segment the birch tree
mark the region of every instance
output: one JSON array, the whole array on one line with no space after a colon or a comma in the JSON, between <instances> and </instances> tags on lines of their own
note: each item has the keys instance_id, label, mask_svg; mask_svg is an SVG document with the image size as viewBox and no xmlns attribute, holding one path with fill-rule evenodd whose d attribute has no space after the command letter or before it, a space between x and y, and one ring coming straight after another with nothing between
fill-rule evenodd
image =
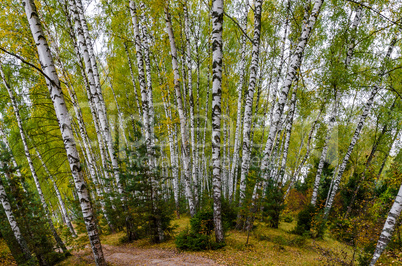
<instances>
[{"instance_id":1,"label":"birch tree","mask_svg":"<svg viewBox=\"0 0 402 266\"><path fill-rule=\"evenodd\" d=\"M326 158L328 150L328 144L331 137L331 134L336 122L337 114L337 105L339 93L336 87L335 90L335 99L334 103L333 112L330 118L326 137L320 158L315 179L312 196L311 203L315 207L316 203L321 176ZM352 38L348 48L344 64L345 64L345 69L348 69L352 59L353 53L355 46L355 38ZM354 19L351 28L352 34L354 34L361 20L362 16L362 12L363 10L361 5L359 5L356 11Z\"/></svg>"},{"instance_id":2,"label":"birch tree","mask_svg":"<svg viewBox=\"0 0 402 266\"><path fill-rule=\"evenodd\" d=\"M73 237L77 237L76 233L72 225L71 221L67 212L67 210L58 187L55 180L53 176L50 172L43 159L40 153L36 147L35 145L34 147L35 151L39 160L42 165L42 166L52 183L57 197L58 201L62 214L64 220Z\"/></svg>"},{"instance_id":3,"label":"birch tree","mask_svg":"<svg viewBox=\"0 0 402 266\"><path fill-rule=\"evenodd\" d=\"M194 116L194 101L192 81L192 63L191 52L190 31L190 27L189 23L188 12L186 4L183 5L184 17L184 30L186 42L186 49L187 47L186 55L187 63L186 61L187 69L187 87L189 99L190 115L190 136L191 140L192 160L192 173L194 196L194 200L197 205L199 200L198 184L197 171L198 173L197 164L198 166L197 157L197 153L195 137Z\"/></svg>"},{"instance_id":4,"label":"birch tree","mask_svg":"<svg viewBox=\"0 0 402 266\"><path fill-rule=\"evenodd\" d=\"M236 179L238 173L237 169L238 167L238 161L240 146L241 137L242 117L243 90L245 75L247 39L243 33L241 39L241 54L239 70L239 81L237 86L238 96L237 103L237 107L235 139L233 151L233 157L231 166L231 170L229 176L229 200L232 201L235 191L234 187L237 183L233 181ZM240 9L243 14L241 20L241 26L244 32L248 31L247 30L248 10L248 1L241 1L241 5Z\"/></svg>"},{"instance_id":5,"label":"birch tree","mask_svg":"<svg viewBox=\"0 0 402 266\"><path fill-rule=\"evenodd\" d=\"M25 132L23 128L22 121L19 110L19 106L18 106L12 90L6 79L5 75L3 71L2 66L0 66L0 73L3 83L7 90L9 95L16 119L22 141L23 142L24 152L28 162L30 170L36 186L39 197L49 225L50 229L57 244L62 250L65 254L68 251L64 243L61 239L56 230L50 215L49 209L45 200L41 185L35 168L33 162L29 149Z\"/></svg>"},{"instance_id":6,"label":"birch tree","mask_svg":"<svg viewBox=\"0 0 402 266\"><path fill-rule=\"evenodd\" d=\"M382 231L378 241L377 244L376 248L374 252L373 257L370 263L370 266L374 266L384 250L390 241L392 236L395 229L395 225L397 224L397 220L402 210L402 185L399 189L398 193L390 210L386 220Z\"/></svg>"},{"instance_id":7,"label":"birch tree","mask_svg":"<svg viewBox=\"0 0 402 266\"><path fill-rule=\"evenodd\" d=\"M224 242L221 206L222 185L221 180L222 175L221 170L221 115L222 75L222 65L223 53L222 49L223 43L222 37L223 25L223 0L213 0L211 13L212 23L212 104L212 134L211 138L212 142L212 175L213 185L214 213L213 218L215 230L216 242Z\"/></svg>"},{"instance_id":8,"label":"birch tree","mask_svg":"<svg viewBox=\"0 0 402 266\"><path fill-rule=\"evenodd\" d=\"M19 225L16 220L9 200L5 189L2 182L2 180L0 177L0 200L2 204L4 211L6 215L12 231L15 238L23 254L24 258L28 265L33 262L33 258L32 257L31 252L24 237L21 232Z\"/></svg>"},{"instance_id":9,"label":"birch tree","mask_svg":"<svg viewBox=\"0 0 402 266\"><path fill-rule=\"evenodd\" d=\"M109 126L105 104L103 97L97 64L86 20L84 15L84 11L81 0L69 0L71 10L74 18L77 35L84 60L89 83L95 106L98 112L99 123L104 137L107 150L112 164L114 175L119 193L124 201L124 189L120 177L119 167L114 148L113 141Z\"/></svg>"},{"instance_id":10,"label":"birch tree","mask_svg":"<svg viewBox=\"0 0 402 266\"><path fill-rule=\"evenodd\" d=\"M46 76L46 82L54 107L66 151L68 160L73 177L87 231L96 263L98 265L106 265L99 236L96 225L88 189L82 174L82 169L80 165L80 161L73 134L71 127L71 122L60 85L60 83L50 50L42 28L34 2L31 0L23 0L22 3L25 9L26 16L28 20L31 32L37 47L40 61L42 69Z\"/></svg>"},{"instance_id":11,"label":"birch tree","mask_svg":"<svg viewBox=\"0 0 402 266\"><path fill-rule=\"evenodd\" d=\"M316 22L321 9L321 7L324 1L322 0L316 0L312 9L311 14L305 24L303 24L301 35L297 46L295 50L291 56L289 69L287 73L281 90L277 108L275 111L267 140L263 154L263 157L261 166L261 170L263 173L263 177L266 181L267 177L267 171L270 152L272 148L274 143L274 139L282 116L284 107L287 99L288 93L297 75L297 72L300 68L304 53L306 47L314 26Z\"/></svg>"},{"instance_id":12,"label":"birch tree","mask_svg":"<svg viewBox=\"0 0 402 266\"><path fill-rule=\"evenodd\" d=\"M325 212L324 214L325 220L328 216L331 208L340 183L340 181L346 168L348 162L354 148L358 140L366 119L369 113L374 102L374 98L381 89L381 85L377 83L378 84L374 84L374 89L370 92L370 95L363 109L363 111L359 118L359 122L358 123L355 131L353 135L347 151L343 159L341 164L340 164L338 173L334 181L330 196L329 197L325 207ZM384 60L388 60L393 50L394 46L396 42L396 37L391 42ZM384 76L384 68L378 76L381 78Z\"/></svg>"},{"instance_id":13,"label":"birch tree","mask_svg":"<svg viewBox=\"0 0 402 266\"><path fill-rule=\"evenodd\" d=\"M251 140L250 136L252 115L253 115L252 109L254 93L258 71L259 63L260 44L261 24L262 0L256 0L254 10L255 8L254 17L254 31L253 44L252 57L250 69L250 77L249 84L246 97L246 101L244 109L243 128L243 139L242 162L240 180L240 190L239 203L241 206L245 198L246 182L249 169L250 162L251 148Z\"/></svg>"},{"instance_id":14,"label":"birch tree","mask_svg":"<svg viewBox=\"0 0 402 266\"><path fill-rule=\"evenodd\" d=\"M196 212L195 208L195 204L191 188L190 181L190 174L191 174L189 157L190 158L188 143L187 127L186 120L186 116L183 108L183 104L182 97L180 89L180 78L178 69L177 52L171 21L170 15L167 2L165 9L165 16L166 30L169 37L171 57L172 57L172 63L174 78L174 87L180 121L180 126L183 160L185 186L186 188L186 196L189 203L189 207L191 216L194 216Z\"/></svg>"}]
</instances>

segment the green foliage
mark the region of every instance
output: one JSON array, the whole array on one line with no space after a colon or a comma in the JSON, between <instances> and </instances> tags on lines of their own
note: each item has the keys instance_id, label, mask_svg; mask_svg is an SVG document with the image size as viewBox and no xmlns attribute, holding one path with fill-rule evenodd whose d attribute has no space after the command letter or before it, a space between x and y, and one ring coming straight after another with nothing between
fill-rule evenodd
<instances>
[{"instance_id":1,"label":"green foliage","mask_svg":"<svg viewBox=\"0 0 402 266\"><path fill-rule=\"evenodd\" d=\"M161 173L162 170L159 166L152 170L149 168L146 147L144 142L135 147L135 151L126 150L127 157L125 161L120 163L126 167L126 171L120 175L125 187L126 194L131 196L126 197L126 207L121 203L120 196L113 192L106 194L106 211L111 222L117 229L126 227L127 231L127 241L129 242L141 238L147 238L154 243L158 243L168 239L172 236L174 228L171 224L173 217L173 201L162 198L160 189L157 184L166 182ZM142 138L138 126L138 130L135 136L137 140ZM162 230L164 235L164 239L160 238L158 227ZM157 160L160 156L155 149L154 155Z\"/></svg>"},{"instance_id":2,"label":"green foliage","mask_svg":"<svg viewBox=\"0 0 402 266\"><path fill-rule=\"evenodd\" d=\"M376 246L375 243L371 243L367 245L366 245L358 255L358 256L357 260L359 265L365 266L370 265Z\"/></svg>"},{"instance_id":3,"label":"green foliage","mask_svg":"<svg viewBox=\"0 0 402 266\"><path fill-rule=\"evenodd\" d=\"M2 182L5 187L12 209L14 215L16 219L21 232L30 249L35 255L38 263L43 264L48 264L52 265L64 258L64 254L55 252L54 249L55 243L44 212L38 196L30 191L26 193L22 190L21 179L15 175L15 168L11 166L10 155L2 146L3 149L0 153L0 161L4 162L0 170L1 172L6 173L9 178L6 182ZM3 209L2 205L0 205L0 231L4 238L18 264L25 265L30 265L34 262L26 262L23 257L22 253L11 229Z\"/></svg>"},{"instance_id":4,"label":"green foliage","mask_svg":"<svg viewBox=\"0 0 402 266\"><path fill-rule=\"evenodd\" d=\"M229 200L225 199L222 196L222 206L221 204L222 219L223 227L224 231L227 231L231 229L235 228L236 224L237 214L237 208L233 205L235 204L230 204Z\"/></svg>"},{"instance_id":5,"label":"green foliage","mask_svg":"<svg viewBox=\"0 0 402 266\"><path fill-rule=\"evenodd\" d=\"M262 202L263 210L263 219L270 227L274 228L278 228L279 226L280 215L285 206L283 199L284 195L283 191L278 186L277 187L271 179L267 185L266 191L266 195Z\"/></svg>"},{"instance_id":6,"label":"green foliage","mask_svg":"<svg viewBox=\"0 0 402 266\"><path fill-rule=\"evenodd\" d=\"M299 212L298 217L298 219L296 227L293 232L296 234L300 235L309 234L312 226L312 222L316 209L314 205L310 204L303 209L303 210Z\"/></svg>"},{"instance_id":7,"label":"green foliage","mask_svg":"<svg viewBox=\"0 0 402 266\"><path fill-rule=\"evenodd\" d=\"M209 235L211 235L213 230L214 230L213 217L213 211L208 209L203 209L205 210L200 210L194 217L190 219L191 231L198 234Z\"/></svg>"},{"instance_id":8,"label":"green foliage","mask_svg":"<svg viewBox=\"0 0 402 266\"><path fill-rule=\"evenodd\" d=\"M291 215L286 215L283 219L284 222L288 223L292 223L294 219L293 218Z\"/></svg>"},{"instance_id":9,"label":"green foliage","mask_svg":"<svg viewBox=\"0 0 402 266\"><path fill-rule=\"evenodd\" d=\"M210 249L212 248L211 243L211 237L208 235L202 234L198 234L194 232L191 231L187 228L186 230L181 232L176 238L175 242L177 248L183 250L198 251Z\"/></svg>"}]
</instances>

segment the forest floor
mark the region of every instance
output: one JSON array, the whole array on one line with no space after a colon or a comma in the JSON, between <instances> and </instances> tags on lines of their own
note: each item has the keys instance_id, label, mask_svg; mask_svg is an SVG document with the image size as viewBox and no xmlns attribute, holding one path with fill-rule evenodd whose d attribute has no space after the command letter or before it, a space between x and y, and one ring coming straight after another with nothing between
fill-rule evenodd
<instances>
[{"instance_id":1,"label":"forest floor","mask_svg":"<svg viewBox=\"0 0 402 266\"><path fill-rule=\"evenodd\" d=\"M314 240L289 233L295 227L296 221L291 223L281 222L278 229L269 228L263 224L258 224L255 230L250 234L247 246L247 233L233 230L226 233L226 245L223 249L198 252L181 252L177 250L173 239L161 244L151 244L146 239L127 244L121 242L125 232L108 235L102 235L101 240L106 260L109 265L208 265L307 265L355 265L357 256L351 247L335 240L328 236L321 240ZM95 265L87 237L83 235L77 245L73 247L72 256L57 265L59 266L76 265ZM4 242L0 241L0 265L16 265ZM189 224L189 217L184 217L172 222L177 225L176 233L185 229ZM401 260L396 260L384 254L379 265L402 265Z\"/></svg>"},{"instance_id":2,"label":"forest floor","mask_svg":"<svg viewBox=\"0 0 402 266\"><path fill-rule=\"evenodd\" d=\"M227 233L226 238L226 245L223 249L198 252L181 252L177 250L173 239L161 244L150 244L148 240L139 240L129 244L121 243L120 239L124 237L124 232L108 235L103 235L101 240L106 260L110 265L289 265L345 265L353 261L353 250L349 246L327 237L322 240L313 240L301 237L290 233L296 224L295 220L291 223L281 222L279 229L269 228L262 224L257 224L257 228L250 234L247 246L247 233L234 230ZM73 256L57 265L63 266L70 265L94 265L91 251L88 242L82 250L72 251ZM172 222L178 226L176 233L184 230L189 224L189 217L184 217Z\"/></svg>"}]
</instances>

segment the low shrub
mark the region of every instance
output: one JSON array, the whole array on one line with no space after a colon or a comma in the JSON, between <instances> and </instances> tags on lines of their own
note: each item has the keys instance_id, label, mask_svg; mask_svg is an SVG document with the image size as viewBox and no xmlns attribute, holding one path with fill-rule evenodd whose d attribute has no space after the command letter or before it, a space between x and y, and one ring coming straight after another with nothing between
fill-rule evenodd
<instances>
[{"instance_id":1,"label":"low shrub","mask_svg":"<svg viewBox=\"0 0 402 266\"><path fill-rule=\"evenodd\" d=\"M299 212L298 217L298 219L296 227L293 231L295 234L302 235L306 233L307 232L309 233L311 228L312 218L315 212L315 208L314 206L310 204L311 205L307 205L303 210Z\"/></svg>"}]
</instances>

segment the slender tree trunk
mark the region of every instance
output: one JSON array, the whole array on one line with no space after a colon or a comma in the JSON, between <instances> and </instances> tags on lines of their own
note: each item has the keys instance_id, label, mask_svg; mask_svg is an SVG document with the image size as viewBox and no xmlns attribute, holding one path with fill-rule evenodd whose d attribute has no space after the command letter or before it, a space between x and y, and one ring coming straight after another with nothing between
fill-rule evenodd
<instances>
[{"instance_id":1,"label":"slender tree trunk","mask_svg":"<svg viewBox=\"0 0 402 266\"><path fill-rule=\"evenodd\" d=\"M277 71L277 76L274 82L273 90L272 95L272 101L270 110L269 119L270 125L272 125L273 114L275 110L277 95L279 84L280 79L282 75L282 71L283 67L285 64L285 58L284 60L286 44L288 27L289 21L290 7L291 1L289 0L287 4L287 15L284 27L284 34L282 39L282 43L280 59L279 63L280 63L279 67ZM289 46L289 54L291 53L290 48Z\"/></svg>"},{"instance_id":2,"label":"slender tree trunk","mask_svg":"<svg viewBox=\"0 0 402 266\"><path fill-rule=\"evenodd\" d=\"M20 181L22 186L23 191L27 194L26 184L25 180L22 175L17 163L13 154L9 143L3 129L1 125L0 126L0 135L4 144L5 144L6 148L10 155L10 159L12 163L14 168L15 168L16 174Z\"/></svg>"},{"instance_id":3,"label":"slender tree trunk","mask_svg":"<svg viewBox=\"0 0 402 266\"><path fill-rule=\"evenodd\" d=\"M56 194L61 211L62 216L73 237L77 237L76 233L73 227L69 217L63 200L61 196L61 194L54 178L47 167L41 155L36 147L37 146L34 146L37 156L41 163L43 168L47 174L53 184L54 189L56 193Z\"/></svg>"},{"instance_id":4,"label":"slender tree trunk","mask_svg":"<svg viewBox=\"0 0 402 266\"><path fill-rule=\"evenodd\" d=\"M101 188L102 184L99 182L96 164L92 150L89 143L90 143L84 120L83 119L81 108L80 108L74 87L72 86L72 82L66 82L68 92L74 108L75 113L79 128L79 131L85 151L84 156L86 153L86 162L88 166L91 179L93 183L102 208L103 214L110 228L113 233L115 232L114 226L111 222L105 208L104 196ZM56 59L61 66L64 76L67 81L68 77L63 62L60 60L59 49L55 43ZM74 45L79 63L83 70L82 62L74 40ZM86 87L88 87L87 80L84 72L82 74L84 81ZM67 17L69 27L72 34L73 30L68 15ZM95 129L99 126L96 118L94 116ZM101 139L99 129L96 129L98 140Z\"/></svg>"},{"instance_id":5,"label":"slender tree trunk","mask_svg":"<svg viewBox=\"0 0 402 266\"><path fill-rule=\"evenodd\" d=\"M139 100L138 91L137 93L135 78L132 66L132 62L131 59L126 43L124 43L125 51L127 56L130 72L131 80L132 78L133 87L135 98L137 109L139 115L142 116L142 112L141 107Z\"/></svg>"},{"instance_id":6,"label":"slender tree trunk","mask_svg":"<svg viewBox=\"0 0 402 266\"><path fill-rule=\"evenodd\" d=\"M197 166L198 162L197 161L196 142L195 138L194 115L194 102L192 82L192 68L191 51L190 32L190 28L187 8L186 4L183 5L184 17L184 31L185 35L187 52L186 56L187 60L187 66L188 86L187 88L189 96L190 118L190 133L192 156L192 175L194 195L194 200L196 205L200 204L199 203L198 183L197 172L198 171Z\"/></svg>"},{"instance_id":7,"label":"slender tree trunk","mask_svg":"<svg viewBox=\"0 0 402 266\"><path fill-rule=\"evenodd\" d=\"M210 99L210 82L211 64L212 66L211 59L211 42L210 38L208 38L207 43L207 75L206 102L204 112L204 121L202 149L202 169L203 167L202 174L203 178L200 182L205 186L203 187L207 187L206 184L209 177L208 175L207 160L207 156L205 155L206 141L206 132L208 125L209 97ZM208 22L208 36L210 36L211 28L211 21L209 17Z\"/></svg>"},{"instance_id":8,"label":"slender tree trunk","mask_svg":"<svg viewBox=\"0 0 402 266\"><path fill-rule=\"evenodd\" d=\"M250 77L245 106L244 110L243 127L243 142L242 161L240 181L240 188L239 205L241 206L246 196L245 194L247 177L249 170L251 150L251 140L250 135L252 118L253 114L252 110L254 94L259 64L260 41L261 25L261 20L262 0L256 0L255 3L254 33L253 46L252 57L250 71Z\"/></svg>"},{"instance_id":9,"label":"slender tree trunk","mask_svg":"<svg viewBox=\"0 0 402 266\"><path fill-rule=\"evenodd\" d=\"M186 189L186 196L189 202L189 207L191 216L194 216L196 211L194 201L193 195L191 190L190 177L191 172L190 168L188 140L186 120L186 116L184 111L183 106L182 98L180 90L180 78L178 68L177 56L177 52L171 21L170 14L168 10L168 4L165 7L165 14L166 30L168 34L170 43L173 70L174 74L174 86L178 108L178 110L180 121L180 128L182 139L182 148L184 173L184 177Z\"/></svg>"},{"instance_id":10,"label":"slender tree trunk","mask_svg":"<svg viewBox=\"0 0 402 266\"><path fill-rule=\"evenodd\" d=\"M376 140L373 146L369 156L365 164L365 167L363 171L362 176L355 190L354 189L353 195L346 212L344 216L344 219L348 219L347 218L351 211L358 192L360 188L366 177L366 173L370 165L378 146L380 143L387 130L389 124L385 124L381 132L379 137ZM389 116L394 107L396 102L396 100L395 99L391 107L389 109L388 114ZM399 128L396 134L396 135L396 137L399 133ZM391 146L392 148L392 143Z\"/></svg>"},{"instance_id":11,"label":"slender tree trunk","mask_svg":"<svg viewBox=\"0 0 402 266\"><path fill-rule=\"evenodd\" d=\"M358 140L366 119L369 113L374 102L374 98L381 89L380 84L375 84L373 90L372 90L369 98L364 107L363 112L360 117L359 121L347 151L339 168L338 174L334 181L333 188L331 194L325 207L325 211L324 215L325 219L328 217L331 207L339 186L340 181L344 172L346 168L347 163L356 144ZM385 58L385 60L388 60L393 50L393 48L396 42L396 37L391 42ZM379 75L380 79L384 74L384 70L383 69Z\"/></svg>"},{"instance_id":12,"label":"slender tree trunk","mask_svg":"<svg viewBox=\"0 0 402 266\"><path fill-rule=\"evenodd\" d=\"M318 121L321 116L324 105L324 103L319 113L314 121L309 134L308 139L306 146L306 153L302 160L297 169L293 174L291 181L284 196L284 198L285 200L292 187L293 187L294 183L298 177L299 174L305 163L309 157L310 155L311 150L312 150L310 146L316 127Z\"/></svg>"},{"instance_id":13,"label":"slender tree trunk","mask_svg":"<svg viewBox=\"0 0 402 266\"><path fill-rule=\"evenodd\" d=\"M142 21L142 26L140 30L137 15L137 9L133 0L130 0L130 9L135 38L136 52L141 94L143 117L143 123L145 135L145 142L147 150L149 168L150 172L152 188L151 196L153 201L157 200L158 183L155 179L154 173L156 160L155 159L154 149L153 128L154 115L153 113L152 84L150 64L148 38L145 23L145 16L141 15ZM158 218L157 222L157 226L159 241L164 241L164 236L163 231L161 226L161 222ZM145 79L143 66L145 60L146 79ZM143 12L145 8L141 2ZM155 213L158 210L154 209Z\"/></svg>"},{"instance_id":14,"label":"slender tree trunk","mask_svg":"<svg viewBox=\"0 0 402 266\"><path fill-rule=\"evenodd\" d=\"M390 153L395 142L395 141L397 138L400 131L400 129L398 129L398 130L394 137L392 141L392 143L389 148L384 158L379 171L377 175L377 179L378 181L381 176L381 174L384 168Z\"/></svg>"},{"instance_id":15,"label":"slender tree trunk","mask_svg":"<svg viewBox=\"0 0 402 266\"><path fill-rule=\"evenodd\" d=\"M279 99L277 108L275 111L269 133L267 141L263 154L261 169L264 179L267 179L267 174L268 161L273 144L277 129L282 116L284 107L286 102L288 93L291 87L293 82L296 78L298 69L300 68L304 52L306 46L320 11L321 7L323 3L323 0L316 0L310 16L309 18L303 26L303 29L300 37L299 42L294 52L291 57L290 67L286 75Z\"/></svg>"},{"instance_id":16,"label":"slender tree trunk","mask_svg":"<svg viewBox=\"0 0 402 266\"><path fill-rule=\"evenodd\" d=\"M23 3L32 34L37 47L42 69L47 76L46 81L58 120L62 136L75 185L79 198L84 220L94 255L95 261L98 265L106 265L96 225L88 189L85 181L82 175L82 170L75 142L71 128L71 123L70 119L62 91L60 87L60 83L46 39L33 0L23 0Z\"/></svg>"},{"instance_id":17,"label":"slender tree trunk","mask_svg":"<svg viewBox=\"0 0 402 266\"><path fill-rule=\"evenodd\" d=\"M119 167L114 148L113 141L109 126L105 104L103 97L97 64L86 20L84 15L84 11L81 0L70 0L70 7L72 11L78 37L86 68L89 82L95 106L97 110L101 129L104 137L106 145L112 165L115 179L119 193L123 202L125 201L123 184L120 179Z\"/></svg>"},{"instance_id":18,"label":"slender tree trunk","mask_svg":"<svg viewBox=\"0 0 402 266\"><path fill-rule=\"evenodd\" d=\"M356 30L358 26L360 23L363 13L363 7L362 5L358 5L357 8L353 22L351 28L352 34L354 35L356 34ZM350 65L353 54L353 53L355 46L355 36L353 36L348 48L345 60L345 66L347 69L349 65Z\"/></svg>"},{"instance_id":19,"label":"slender tree trunk","mask_svg":"<svg viewBox=\"0 0 402 266\"><path fill-rule=\"evenodd\" d=\"M148 102L148 113L149 121L150 139L152 149L155 145L154 130L154 118L153 95L152 79L151 70L150 54L149 50L150 42L149 35L147 29L147 21L146 17L144 13L146 8L143 1L140 1L140 6L142 11L141 16L141 23L140 38L143 49L142 53L145 65L146 81L147 94Z\"/></svg>"},{"instance_id":20,"label":"slender tree trunk","mask_svg":"<svg viewBox=\"0 0 402 266\"><path fill-rule=\"evenodd\" d=\"M335 89L335 98L333 110L329 123L329 126L327 130L327 134L326 137L320 158L320 159L317 170L312 195L311 204L315 206L318 195L318 191L322 173L329 147L328 145L331 138L331 134L333 129L335 125L337 115L338 93L337 89L336 91Z\"/></svg>"},{"instance_id":21,"label":"slender tree trunk","mask_svg":"<svg viewBox=\"0 0 402 266\"><path fill-rule=\"evenodd\" d=\"M223 16L223 0L212 0L212 55L213 53L212 62L212 110L212 134L211 138L212 144L212 168L213 173L212 177L213 183L214 215L213 219L214 223L216 240L218 242L223 242L224 238L222 221L221 204L221 196L222 192L221 179L221 120L221 106L222 84L221 86L222 78L222 65L223 53L222 48L223 40L222 42Z\"/></svg>"},{"instance_id":22,"label":"slender tree trunk","mask_svg":"<svg viewBox=\"0 0 402 266\"><path fill-rule=\"evenodd\" d=\"M374 266L391 239L396 225L398 224L397 221L402 209L402 186L401 186L395 199L387 218L380 236L372 259L370 263L370 266Z\"/></svg>"},{"instance_id":23,"label":"slender tree trunk","mask_svg":"<svg viewBox=\"0 0 402 266\"><path fill-rule=\"evenodd\" d=\"M67 18L67 24L68 22L70 36L72 40L77 61L79 65L81 71L81 75L84 82L84 87L85 87L91 113L93 120L94 125L99 147L101 157L101 161L103 169L103 175L105 179L109 183L109 168L107 164L107 159L108 161L107 155L104 148L104 142L101 131L99 125L99 120L97 112L94 101L94 96L91 94L89 82L85 70L84 65L82 61L82 57L76 42L76 35L70 20L70 15L67 6L65 6L64 11ZM89 145L90 142L86 135L84 138ZM74 95L73 87L71 86L72 95ZM110 191L109 187L107 192ZM101 184L100 182L97 183ZM95 157L94 160L95 163Z\"/></svg>"},{"instance_id":24,"label":"slender tree trunk","mask_svg":"<svg viewBox=\"0 0 402 266\"><path fill-rule=\"evenodd\" d=\"M291 136L294 117L294 115L296 107L296 98L297 90L298 86L296 85L292 94L292 95L289 112L288 120L289 120L287 124L285 129L286 135L284 146L284 149L281 164L279 174L277 180L282 183L285 174L286 166L287 159L290 142L290 138Z\"/></svg>"},{"instance_id":25,"label":"slender tree trunk","mask_svg":"<svg viewBox=\"0 0 402 266\"><path fill-rule=\"evenodd\" d=\"M0 65L0 74L4 84L8 92L17 122L23 144L24 148L24 152L28 162L30 170L34 180L40 199L42 206L47 218L50 229L55 239L58 246L62 249L63 253L67 253L67 249L63 242L59 236L55 228L49 212L49 210L46 202L44 196L33 162L29 150L25 133L22 124L22 120L20 116L19 109L16 101L14 97L14 93L11 88L7 82L3 71Z\"/></svg>"},{"instance_id":26,"label":"slender tree trunk","mask_svg":"<svg viewBox=\"0 0 402 266\"><path fill-rule=\"evenodd\" d=\"M110 172L108 163L109 159L105 148L105 144L101 129L97 110L95 104L94 96L91 92L89 81L87 75L86 75L84 66L80 52L76 44L74 31L71 24L69 24L75 52L81 71L81 73L84 83L91 113L93 120L94 125L99 147L101 163L102 164L104 181L99 182L98 178L98 183L103 190L107 193L111 194L112 192L110 186ZM108 217L106 212L104 212L105 217L112 232L115 232L114 225L110 221ZM109 198L113 203L113 198L110 194ZM115 207L112 203L112 208L115 209ZM87 144L89 142L87 138ZM68 18L68 23L70 23L69 20ZM100 190L99 193L102 194Z\"/></svg>"},{"instance_id":27,"label":"slender tree trunk","mask_svg":"<svg viewBox=\"0 0 402 266\"><path fill-rule=\"evenodd\" d=\"M335 87L335 98L333 114L330 119L330 123L327 132L327 134L317 170L312 196L311 203L315 207L316 203L321 176L324 164L328 150L328 145L331 135L333 127L334 127L337 115L337 107L338 97L339 91ZM356 11L355 17L352 24L351 30L354 35L361 20L362 14L362 7L363 6L359 5ZM345 61L345 69L347 69L351 62L355 45L355 38L353 38L349 45L346 56Z\"/></svg>"},{"instance_id":28,"label":"slender tree trunk","mask_svg":"<svg viewBox=\"0 0 402 266\"><path fill-rule=\"evenodd\" d=\"M168 120L168 127L170 155L170 161L171 169L173 180L173 187L174 197L176 209L177 219L181 218L180 217L179 206L179 198L178 175L179 175L178 171L178 167L177 156L175 147L176 143L176 139L174 135L174 131L171 112L168 108L169 98L167 98L163 97L163 102L164 106L165 114ZM169 90L169 87L165 89Z\"/></svg>"},{"instance_id":29,"label":"slender tree trunk","mask_svg":"<svg viewBox=\"0 0 402 266\"><path fill-rule=\"evenodd\" d=\"M358 125L352 138L351 142L340 166L338 174L334 182L332 191L325 209L325 218L327 218L330 210L340 182L342 176L346 168L347 163L356 144L359 138L361 131L363 128L365 120L369 113L375 97L380 89L379 85L375 85L374 89L373 89L369 98L365 106L362 114L360 117Z\"/></svg>"},{"instance_id":30,"label":"slender tree trunk","mask_svg":"<svg viewBox=\"0 0 402 266\"><path fill-rule=\"evenodd\" d=\"M22 234L16 219L14 215L12 210L11 205L7 196L6 191L3 185L2 180L0 177L0 200L2 204L4 211L6 215L12 231L17 242L23 254L24 258L28 265L34 264L33 263L33 259L31 255L31 251L30 251L26 241Z\"/></svg>"},{"instance_id":31,"label":"slender tree trunk","mask_svg":"<svg viewBox=\"0 0 402 266\"><path fill-rule=\"evenodd\" d=\"M121 130L121 134L118 135L122 135L125 143L128 147L128 141L125 132L124 119L124 115L120 108L120 106L118 103L115 91L114 90L112 82L110 78L109 77L109 82L110 86L115 102L118 115L118 122L120 130Z\"/></svg>"}]
</instances>

